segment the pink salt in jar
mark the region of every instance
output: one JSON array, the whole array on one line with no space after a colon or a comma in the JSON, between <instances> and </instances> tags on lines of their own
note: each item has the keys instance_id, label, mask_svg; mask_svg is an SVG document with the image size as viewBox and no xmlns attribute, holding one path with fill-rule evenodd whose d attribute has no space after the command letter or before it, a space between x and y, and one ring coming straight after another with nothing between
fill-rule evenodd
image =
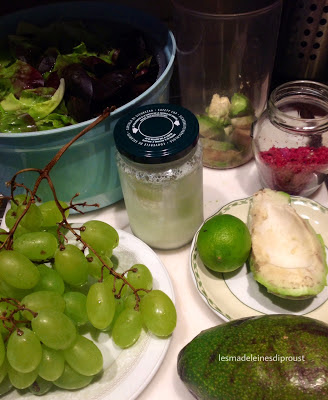
<instances>
[{"instance_id":1,"label":"pink salt in jar","mask_svg":"<svg viewBox=\"0 0 328 400\"><path fill-rule=\"evenodd\" d=\"M259 176L262 186L286 192L293 195L309 196L319 188L328 173L328 86L312 81L303 81L287 82L276 88L271 94L266 109L254 125L252 134L253 140L252 145Z\"/></svg>"}]
</instances>

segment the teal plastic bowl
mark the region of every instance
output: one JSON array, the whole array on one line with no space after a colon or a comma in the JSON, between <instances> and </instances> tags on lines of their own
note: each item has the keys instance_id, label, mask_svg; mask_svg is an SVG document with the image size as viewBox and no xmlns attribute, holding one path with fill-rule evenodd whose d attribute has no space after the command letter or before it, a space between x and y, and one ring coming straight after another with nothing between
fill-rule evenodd
<instances>
[{"instance_id":1,"label":"teal plastic bowl","mask_svg":"<svg viewBox=\"0 0 328 400\"><path fill-rule=\"evenodd\" d=\"M123 198L115 160L115 154L116 150L113 135L113 129L119 118L129 111L144 104L165 103L169 101L169 84L172 74L176 48L174 36L159 20L138 10L110 3L86 2L70 2L53 4L27 9L0 18L0 37L14 32L19 21L26 21L36 24L46 24L61 17L72 19L98 19L102 21L117 21L130 24L142 31L151 39L155 46L155 53L160 66L159 76L154 84L142 94L132 101L117 109L104 121L96 126L70 147L51 171L50 176L54 184L58 198L64 201L70 201L76 193L81 193L74 202L98 203L102 208L114 203ZM14 134L0 133L0 194L9 195L11 190L4 183L9 181L16 172L25 168L44 168L62 146L72 139L75 135L91 123L93 119L64 128L45 131ZM34 171L19 175L17 181L32 189L38 175ZM43 201L51 200L53 196L47 183L43 180L37 193ZM94 208L85 207L84 211L94 210Z\"/></svg>"}]
</instances>

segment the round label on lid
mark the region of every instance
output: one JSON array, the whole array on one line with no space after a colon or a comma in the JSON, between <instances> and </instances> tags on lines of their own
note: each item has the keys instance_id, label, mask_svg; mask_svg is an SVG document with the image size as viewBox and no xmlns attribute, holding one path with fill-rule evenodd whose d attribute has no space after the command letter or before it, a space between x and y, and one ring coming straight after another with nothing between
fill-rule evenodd
<instances>
[{"instance_id":1,"label":"round label on lid","mask_svg":"<svg viewBox=\"0 0 328 400\"><path fill-rule=\"evenodd\" d=\"M188 153L196 144L198 140L199 130L198 120L195 115L183 107L171 104L154 104L140 107L124 116L117 123L114 130L114 137L117 148L119 152L135 162L150 164L167 162L179 159Z\"/></svg>"}]
</instances>

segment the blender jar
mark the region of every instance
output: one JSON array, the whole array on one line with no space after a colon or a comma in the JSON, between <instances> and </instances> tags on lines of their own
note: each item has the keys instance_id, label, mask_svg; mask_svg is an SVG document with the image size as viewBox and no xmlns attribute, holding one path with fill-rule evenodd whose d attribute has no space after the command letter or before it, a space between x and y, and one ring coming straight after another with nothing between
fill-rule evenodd
<instances>
[{"instance_id":1,"label":"blender jar","mask_svg":"<svg viewBox=\"0 0 328 400\"><path fill-rule=\"evenodd\" d=\"M181 105L193 112L199 120L201 141L203 146L203 166L221 169L235 167L244 163L253 158L250 134L252 123L262 112L266 104L275 54L282 4L282 0L257 0L250 2L231 0L227 2L219 1L173 0L176 38L181 101Z\"/></svg>"}]
</instances>

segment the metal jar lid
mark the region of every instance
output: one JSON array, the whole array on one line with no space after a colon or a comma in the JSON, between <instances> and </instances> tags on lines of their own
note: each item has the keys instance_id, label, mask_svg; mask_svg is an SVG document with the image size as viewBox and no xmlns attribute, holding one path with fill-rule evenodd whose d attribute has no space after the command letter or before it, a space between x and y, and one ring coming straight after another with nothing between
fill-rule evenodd
<instances>
[{"instance_id":1,"label":"metal jar lid","mask_svg":"<svg viewBox=\"0 0 328 400\"><path fill-rule=\"evenodd\" d=\"M199 135L199 125L196 116L190 111L180 106L173 104L153 104L140 107L122 117L117 123L114 129L114 138L117 149L122 155L135 162L146 164L158 164L173 161L181 158L187 154L196 146Z\"/></svg>"}]
</instances>

